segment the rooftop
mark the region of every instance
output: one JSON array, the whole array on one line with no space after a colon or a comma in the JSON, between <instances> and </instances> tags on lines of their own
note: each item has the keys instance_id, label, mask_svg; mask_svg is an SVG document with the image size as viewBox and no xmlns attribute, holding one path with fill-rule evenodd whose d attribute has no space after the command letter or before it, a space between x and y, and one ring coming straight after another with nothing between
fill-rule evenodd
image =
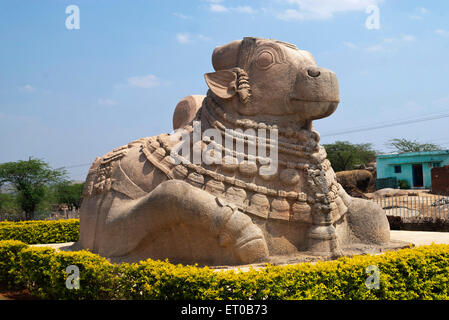
<instances>
[{"instance_id":1,"label":"rooftop","mask_svg":"<svg viewBox=\"0 0 449 320\"><path fill-rule=\"evenodd\" d=\"M415 152L393 153L377 155L377 158L389 158L408 157L412 157L419 156L417 157L428 156L445 155L449 155L449 150L437 150L433 151Z\"/></svg>"}]
</instances>

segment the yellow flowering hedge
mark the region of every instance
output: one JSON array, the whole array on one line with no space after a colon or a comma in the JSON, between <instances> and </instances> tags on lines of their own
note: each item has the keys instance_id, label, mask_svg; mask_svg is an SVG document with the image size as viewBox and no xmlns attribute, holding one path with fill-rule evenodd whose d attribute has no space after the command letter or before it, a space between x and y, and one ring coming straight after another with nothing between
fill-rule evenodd
<instances>
[{"instance_id":1,"label":"yellow flowering hedge","mask_svg":"<svg viewBox=\"0 0 449 320\"><path fill-rule=\"evenodd\" d=\"M413 299L449 299L449 245L433 245L401 250L373 256L369 255L341 258L334 261L301 264L286 266L267 266L258 270L252 269L246 272L232 271L215 271L206 267L175 265L165 261L146 260L136 264L111 264L107 260L87 251L65 252L43 247L31 247L17 241L0 241L0 281L10 286L29 288L32 294L38 297L49 299L239 299ZM66 268L70 265L76 265L80 271L80 289L69 289L65 286L68 275ZM367 289L366 282L368 275L365 269L371 265L377 266L380 276L379 288Z\"/></svg>"},{"instance_id":2,"label":"yellow flowering hedge","mask_svg":"<svg viewBox=\"0 0 449 320\"><path fill-rule=\"evenodd\" d=\"M44 221L34 221L12 222L5 221L0 223L0 240L18 240L28 244L62 243L67 242L74 242L78 240L79 232L79 219L66 219L68 220Z\"/></svg>"}]
</instances>

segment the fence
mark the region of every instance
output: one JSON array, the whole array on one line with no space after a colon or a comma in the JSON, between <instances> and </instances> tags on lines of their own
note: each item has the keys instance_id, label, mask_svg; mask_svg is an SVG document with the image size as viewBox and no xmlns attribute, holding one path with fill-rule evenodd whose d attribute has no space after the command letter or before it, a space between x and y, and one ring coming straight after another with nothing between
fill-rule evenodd
<instances>
[{"instance_id":1,"label":"fence","mask_svg":"<svg viewBox=\"0 0 449 320\"><path fill-rule=\"evenodd\" d=\"M436 218L449 219L449 196L427 195L421 195L415 196L397 196L381 198L375 198L371 201L377 202L386 212L386 216L413 217L418 217L416 216L425 217Z\"/></svg>"}]
</instances>

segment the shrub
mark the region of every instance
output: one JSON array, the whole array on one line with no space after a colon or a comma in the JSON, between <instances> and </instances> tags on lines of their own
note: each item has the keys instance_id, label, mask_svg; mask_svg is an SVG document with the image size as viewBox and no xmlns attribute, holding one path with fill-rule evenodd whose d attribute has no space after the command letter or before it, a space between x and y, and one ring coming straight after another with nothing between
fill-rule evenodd
<instances>
[{"instance_id":1,"label":"shrub","mask_svg":"<svg viewBox=\"0 0 449 320\"><path fill-rule=\"evenodd\" d=\"M14 285L18 285L18 281L15 277L21 273L20 266L18 259L18 253L23 249L28 246L24 243L19 241L11 240L5 241L0 241L0 285L10 287Z\"/></svg>"},{"instance_id":2,"label":"shrub","mask_svg":"<svg viewBox=\"0 0 449 320\"><path fill-rule=\"evenodd\" d=\"M123 276L121 280L124 298L129 299L161 300L184 299L216 299L218 291L216 280L216 273L207 267L201 268L194 266L175 265L168 262L156 261L149 259L138 264L122 264L121 268Z\"/></svg>"},{"instance_id":3,"label":"shrub","mask_svg":"<svg viewBox=\"0 0 449 320\"><path fill-rule=\"evenodd\" d=\"M247 272L233 271L215 271L206 267L175 265L165 261L146 260L136 264L111 264L107 260L87 251L71 252L60 252L53 249L40 247L31 247L16 241L0 241L0 279L8 279L18 286L25 286L37 297L49 299L190 299L302 299L449 299L449 245L432 245L409 249L404 249L375 256L369 255L342 258L332 261L282 266L267 265L259 270L251 269ZM65 271L68 265L77 265L80 271L80 288L69 290L65 286L68 275ZM369 275L365 272L370 265L378 266L380 274L380 289L367 289L366 282Z\"/></svg>"},{"instance_id":4,"label":"shrub","mask_svg":"<svg viewBox=\"0 0 449 320\"><path fill-rule=\"evenodd\" d=\"M118 286L118 266L110 263L105 259L99 256L86 251L70 252L58 252L51 248L39 247L30 247L23 250L19 253L19 258L22 268L21 281L30 291L35 296L46 299L111 299L116 298L116 294L121 291ZM72 272L66 273L67 267L72 265L79 268L79 289L67 289L66 282L69 276L74 274Z\"/></svg>"},{"instance_id":5,"label":"shrub","mask_svg":"<svg viewBox=\"0 0 449 320\"><path fill-rule=\"evenodd\" d=\"M125 291L125 298L131 299L294 299L447 299L449 284L449 245L433 245L414 249L406 249L377 256L358 256L350 258L344 257L335 261L321 262L314 264L307 263L285 266L268 266L260 270L215 272L206 268L199 269L189 266L171 265L166 262L156 262L149 260L130 267L125 275L132 278L124 279L128 286L135 286ZM368 276L365 269L370 265L378 266L380 273L380 289L367 289L365 282Z\"/></svg>"},{"instance_id":6,"label":"shrub","mask_svg":"<svg viewBox=\"0 0 449 320\"><path fill-rule=\"evenodd\" d=\"M55 243L74 242L78 240L79 232L79 219L66 219L68 220L46 221L41 221L5 222L0 222L0 240L17 240L29 244Z\"/></svg>"}]
</instances>

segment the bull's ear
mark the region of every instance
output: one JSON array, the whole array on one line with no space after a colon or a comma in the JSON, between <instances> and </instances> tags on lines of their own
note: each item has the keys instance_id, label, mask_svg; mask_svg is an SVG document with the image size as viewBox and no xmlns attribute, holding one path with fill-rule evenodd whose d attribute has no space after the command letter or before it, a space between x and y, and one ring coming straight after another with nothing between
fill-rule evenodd
<instances>
[{"instance_id":1,"label":"bull's ear","mask_svg":"<svg viewBox=\"0 0 449 320\"><path fill-rule=\"evenodd\" d=\"M233 97L236 93L236 86L237 76L235 72L228 70L221 70L211 73L207 73L204 75L206 82L208 86L214 94L223 99L229 99Z\"/></svg>"}]
</instances>

